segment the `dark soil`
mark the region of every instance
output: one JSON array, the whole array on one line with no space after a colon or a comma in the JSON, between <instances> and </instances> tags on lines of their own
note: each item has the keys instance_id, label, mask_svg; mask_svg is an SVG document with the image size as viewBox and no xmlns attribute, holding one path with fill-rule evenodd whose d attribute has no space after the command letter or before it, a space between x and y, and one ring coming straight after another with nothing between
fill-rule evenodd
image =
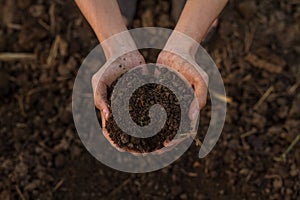
<instances>
[{"instance_id":1,"label":"dark soil","mask_svg":"<svg viewBox=\"0 0 300 200\"><path fill-rule=\"evenodd\" d=\"M211 153L203 159L198 159L198 152L210 119L210 103L201 112L199 138L181 158L166 168L146 174L130 174L116 171L105 166L92 157L82 144L76 132L71 114L72 90L76 73L83 59L98 43L94 34L78 10L73 1L49 0L0 0L0 52L23 52L31 54L36 58L7 60L0 56L1 85L0 102L0 199L191 199L300 199L300 141L287 151L300 132L300 113L299 108L300 90L299 86L300 68L300 6L298 0L263 0L231 0L222 14L217 32L205 47L217 64L222 75L229 99L228 103L226 121L221 137ZM174 28L175 24L169 17L171 5L170 0L141 0L132 27L155 26ZM146 57L152 57L145 50Z\"/></svg>"},{"instance_id":2,"label":"dark soil","mask_svg":"<svg viewBox=\"0 0 300 200\"><path fill-rule=\"evenodd\" d=\"M173 92L167 87L161 84L166 84L170 83L173 87L178 88L177 91L181 93L185 98L184 100L189 106L193 99L193 94L182 80L174 73L165 68L160 69L157 66L156 68L160 73L160 75L156 77L152 74L147 75L143 75L136 70L131 73L128 80L124 78L120 84L125 87L112 97L112 92L118 80L115 81L109 89L109 105L112 98L120 104L125 104L123 93L131 88L134 84L144 80L149 80L159 82L160 84L152 83L146 84L134 91L129 101L129 112L132 119L137 125L141 127L149 125L151 121L151 119L158 123L163 120L161 116L150 116L149 113L150 108L156 104L162 105L167 114L167 119L162 129L154 136L146 138L134 137L122 131L117 124L112 115L111 115L106 123L106 128L108 131L109 135L115 143L121 148L138 152L151 152L160 149L164 146L164 142L172 140L179 130L182 115L188 118L188 107L182 107L182 113L179 100ZM180 133L188 133L191 129L190 124L184 123ZM123 109L119 109L120 113L125 111ZM123 119L125 124L127 119Z\"/></svg>"}]
</instances>

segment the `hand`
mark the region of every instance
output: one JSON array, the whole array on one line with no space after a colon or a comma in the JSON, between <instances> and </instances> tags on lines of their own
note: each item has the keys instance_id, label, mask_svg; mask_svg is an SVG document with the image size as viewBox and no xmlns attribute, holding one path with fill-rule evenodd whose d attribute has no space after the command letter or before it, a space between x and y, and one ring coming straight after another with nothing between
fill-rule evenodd
<instances>
[{"instance_id":1,"label":"hand","mask_svg":"<svg viewBox=\"0 0 300 200\"><path fill-rule=\"evenodd\" d=\"M110 114L109 107L107 99L107 89L120 75L133 68L141 65L145 64L145 60L138 50L136 50L125 54L119 57L113 61L109 59L101 69L93 75L92 80L92 85L94 93L94 100L95 106L99 109L101 113L102 125L102 131L105 137L117 150L122 151L112 140L109 135L106 129L106 122L108 119Z\"/></svg>"},{"instance_id":2,"label":"hand","mask_svg":"<svg viewBox=\"0 0 300 200\"><path fill-rule=\"evenodd\" d=\"M191 103L189 111L189 117L192 122L192 128L194 128L196 124L198 115L201 108L205 107L207 96L207 92L208 76L195 61L194 57L199 45L197 42L186 36L178 32L173 32L168 41L164 49L160 54L157 60L157 63L171 68L176 71L186 79L190 85L194 90L196 98Z\"/></svg>"},{"instance_id":3,"label":"hand","mask_svg":"<svg viewBox=\"0 0 300 200\"><path fill-rule=\"evenodd\" d=\"M179 56L173 53L171 53L167 51L162 51L159 56L156 63L161 64L167 66L178 72L180 76L181 75L189 82L190 86L194 89L195 93L196 99L194 99L190 106L189 117L192 120L196 120L196 118L199 112L199 110L205 106L207 97L207 86L204 80L208 78L207 77L206 73L201 75L195 68L195 66L190 63L186 60Z\"/></svg>"}]
</instances>

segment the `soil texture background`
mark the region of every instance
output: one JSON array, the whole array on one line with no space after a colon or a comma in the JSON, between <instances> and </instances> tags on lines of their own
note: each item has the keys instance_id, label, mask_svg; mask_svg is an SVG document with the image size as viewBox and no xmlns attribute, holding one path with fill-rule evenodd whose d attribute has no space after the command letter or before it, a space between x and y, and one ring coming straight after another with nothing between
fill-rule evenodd
<instances>
[{"instance_id":1,"label":"soil texture background","mask_svg":"<svg viewBox=\"0 0 300 200\"><path fill-rule=\"evenodd\" d=\"M300 141L297 141L300 133L300 55L300 3L296 0L234 0L230 1L221 16L217 30L205 47L218 66L223 78L227 93L228 108L225 125L221 137L213 150L206 158L199 160L198 152L210 119L210 106L209 102L201 114L199 137L182 157L171 165L158 171L144 174L130 174L116 171L105 166L93 158L85 149L76 132L72 117L71 106L72 89L77 71L84 58L98 43L94 34L73 1L49 0L0 0L0 175L0 199L151 199L300 199ZM156 26L170 28L174 28L175 24L170 18L171 0L141 0L132 27ZM143 52L148 57L152 57L148 52Z\"/></svg>"}]
</instances>

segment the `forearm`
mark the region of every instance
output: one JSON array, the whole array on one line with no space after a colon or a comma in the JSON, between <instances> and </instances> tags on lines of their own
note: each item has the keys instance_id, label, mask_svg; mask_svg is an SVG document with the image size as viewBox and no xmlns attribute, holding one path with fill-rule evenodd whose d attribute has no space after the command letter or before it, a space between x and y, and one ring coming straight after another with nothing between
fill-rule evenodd
<instances>
[{"instance_id":1,"label":"forearm","mask_svg":"<svg viewBox=\"0 0 300 200\"><path fill-rule=\"evenodd\" d=\"M185 34L192 38L198 42L201 42L213 22L217 17L225 6L228 0L187 0L187 2L182 13L178 22L174 30Z\"/></svg>"},{"instance_id":2,"label":"forearm","mask_svg":"<svg viewBox=\"0 0 300 200\"><path fill-rule=\"evenodd\" d=\"M116 0L75 0L76 3L94 31L100 43L102 44L106 58L110 58L114 52L115 49L121 46L134 46L134 43L130 35L126 36L126 39L124 39L124 34L120 37L114 37L113 41L107 42L111 45L107 45L104 41L114 35L127 30L126 26L123 20L118 4Z\"/></svg>"}]
</instances>

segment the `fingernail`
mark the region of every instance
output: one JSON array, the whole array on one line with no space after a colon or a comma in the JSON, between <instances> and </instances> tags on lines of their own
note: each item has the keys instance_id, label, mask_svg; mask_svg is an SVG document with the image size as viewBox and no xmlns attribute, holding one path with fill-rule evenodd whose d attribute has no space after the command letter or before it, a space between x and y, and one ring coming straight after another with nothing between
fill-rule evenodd
<instances>
[{"instance_id":1,"label":"fingernail","mask_svg":"<svg viewBox=\"0 0 300 200\"><path fill-rule=\"evenodd\" d=\"M192 120L196 120L196 118L198 114L198 110L194 110L192 114Z\"/></svg>"}]
</instances>

